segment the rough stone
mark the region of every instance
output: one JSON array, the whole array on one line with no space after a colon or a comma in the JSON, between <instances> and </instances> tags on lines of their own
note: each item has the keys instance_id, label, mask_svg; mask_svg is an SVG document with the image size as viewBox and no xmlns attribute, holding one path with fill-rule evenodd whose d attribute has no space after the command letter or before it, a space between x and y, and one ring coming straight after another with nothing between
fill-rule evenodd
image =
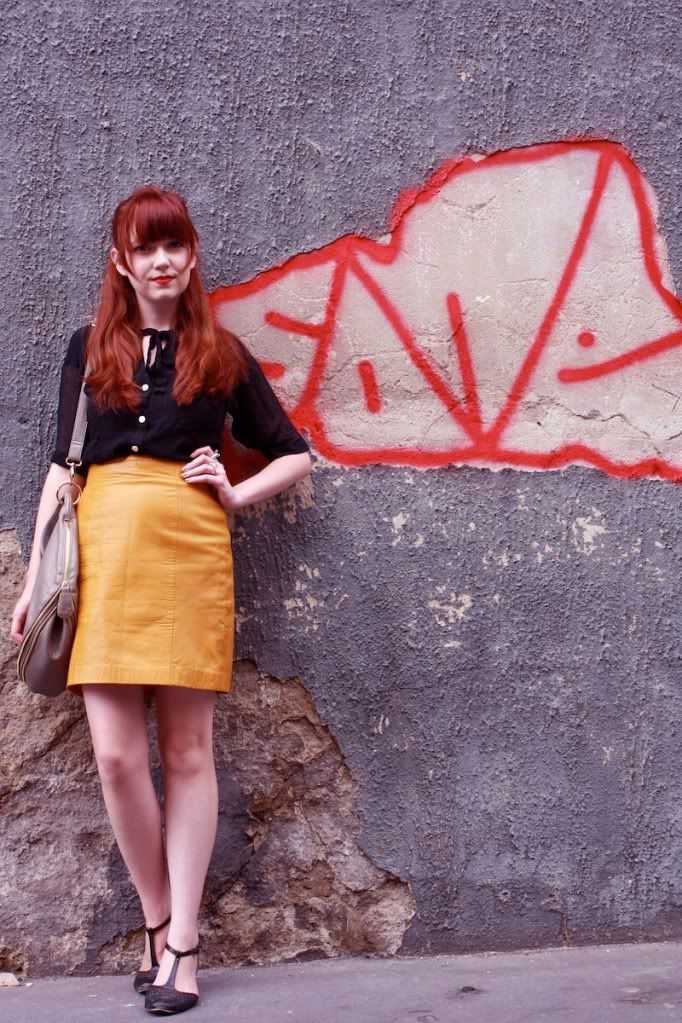
<instances>
[{"instance_id":1,"label":"rough stone","mask_svg":"<svg viewBox=\"0 0 682 1023\"><path fill-rule=\"evenodd\" d=\"M373 864L359 846L356 786L329 729L323 724L306 689L297 678L278 680L259 672L250 661L236 664L233 692L220 700L216 717L215 753L221 793L218 839L209 873L203 917L207 964L253 962L355 953L389 954L398 951L415 905L407 883ZM14 650L5 638L0 696L0 805L4 823L0 839L0 858L4 867L0 884L0 966L24 974L133 970L141 948L138 908L106 820L81 701L69 693L52 702L32 695L14 677ZM0 531L2 564L0 609L7 620L21 580L22 568L14 532ZM154 775L159 776L158 759L153 759Z\"/></svg>"}]
</instances>

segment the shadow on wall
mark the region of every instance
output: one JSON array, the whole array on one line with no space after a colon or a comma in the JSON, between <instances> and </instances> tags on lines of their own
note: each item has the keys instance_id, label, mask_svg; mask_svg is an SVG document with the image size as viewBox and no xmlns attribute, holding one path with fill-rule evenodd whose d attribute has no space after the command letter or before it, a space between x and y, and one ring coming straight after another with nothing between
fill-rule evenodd
<instances>
[{"instance_id":1,"label":"shadow on wall","mask_svg":"<svg viewBox=\"0 0 682 1023\"><path fill-rule=\"evenodd\" d=\"M618 477L651 476L682 480L682 461L677 452L682 420L679 386L682 304L673 293L665 245L656 228L657 203L654 194L625 150L612 142L546 144L482 157L458 158L442 166L422 188L403 193L395 207L389 235L376 241L349 235L315 252L298 256L244 284L218 289L212 297L220 321L245 339L259 359L298 426L307 430L318 453L345 466L379 463L428 467L458 462L545 470L583 462Z\"/></svg>"}]
</instances>

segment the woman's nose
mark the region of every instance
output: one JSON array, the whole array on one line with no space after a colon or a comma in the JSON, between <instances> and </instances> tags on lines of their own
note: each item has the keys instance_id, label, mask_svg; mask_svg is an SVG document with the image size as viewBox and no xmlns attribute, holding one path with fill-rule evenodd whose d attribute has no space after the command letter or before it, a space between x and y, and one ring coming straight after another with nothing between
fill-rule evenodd
<instances>
[{"instance_id":1,"label":"woman's nose","mask_svg":"<svg viewBox=\"0 0 682 1023\"><path fill-rule=\"evenodd\" d=\"M164 246L158 246L154 254L154 267L161 267L169 265L169 260L167 252Z\"/></svg>"}]
</instances>

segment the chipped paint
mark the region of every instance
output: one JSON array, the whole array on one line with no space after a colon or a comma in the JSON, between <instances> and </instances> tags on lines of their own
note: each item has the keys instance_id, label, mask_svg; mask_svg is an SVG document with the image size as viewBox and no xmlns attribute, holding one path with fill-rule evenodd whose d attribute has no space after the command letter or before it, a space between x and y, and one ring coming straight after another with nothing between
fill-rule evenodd
<instances>
[{"instance_id":1,"label":"chipped paint","mask_svg":"<svg viewBox=\"0 0 682 1023\"><path fill-rule=\"evenodd\" d=\"M392 518L393 529L394 533L400 533L410 517L409 513L400 512Z\"/></svg>"},{"instance_id":2,"label":"chipped paint","mask_svg":"<svg viewBox=\"0 0 682 1023\"><path fill-rule=\"evenodd\" d=\"M577 552L585 554L592 554L597 544L597 538L606 535L608 531L603 522L598 520L603 518L602 513L593 508L591 516L578 516L572 524L571 529L573 544Z\"/></svg>"},{"instance_id":3,"label":"chipped paint","mask_svg":"<svg viewBox=\"0 0 682 1023\"><path fill-rule=\"evenodd\" d=\"M384 731L389 727L390 723L390 719L387 715L381 714L376 725L372 729L373 733L376 734L383 735Z\"/></svg>"},{"instance_id":4,"label":"chipped paint","mask_svg":"<svg viewBox=\"0 0 682 1023\"><path fill-rule=\"evenodd\" d=\"M445 594L446 586L437 586L435 591L439 596L428 601L427 607L437 612L435 619L438 625L442 627L453 624L464 619L473 605L473 601L470 595L465 593L459 594L450 592L448 600L442 599L440 595Z\"/></svg>"}]
</instances>

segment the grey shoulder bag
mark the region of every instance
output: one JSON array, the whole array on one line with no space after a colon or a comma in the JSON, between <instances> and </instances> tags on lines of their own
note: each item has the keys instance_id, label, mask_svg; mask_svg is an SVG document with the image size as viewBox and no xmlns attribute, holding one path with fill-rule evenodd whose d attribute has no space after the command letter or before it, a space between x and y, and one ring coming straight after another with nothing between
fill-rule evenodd
<instances>
[{"instance_id":1,"label":"grey shoulder bag","mask_svg":"<svg viewBox=\"0 0 682 1023\"><path fill-rule=\"evenodd\" d=\"M70 480L61 484L57 491L58 505L45 527L40 541L40 564L27 612L23 638L18 654L17 667L19 678L35 693L52 697L59 695L66 687L69 663L75 634L78 609L79 550L76 508L82 492L74 480L75 468L80 465L87 424L87 400L84 381L81 387L70 447L66 460L70 470ZM79 491L74 501L73 490Z\"/></svg>"}]
</instances>

